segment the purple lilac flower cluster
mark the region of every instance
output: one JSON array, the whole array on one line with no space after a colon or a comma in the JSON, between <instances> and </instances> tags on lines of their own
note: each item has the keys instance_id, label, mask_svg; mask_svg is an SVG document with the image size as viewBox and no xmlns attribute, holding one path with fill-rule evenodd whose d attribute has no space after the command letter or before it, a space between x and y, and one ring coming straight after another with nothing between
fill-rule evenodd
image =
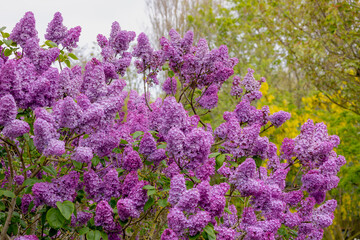
<instances>
[{"instance_id":1,"label":"purple lilac flower cluster","mask_svg":"<svg viewBox=\"0 0 360 240\"><path fill-rule=\"evenodd\" d=\"M5 179L0 186L10 189L9 183L15 182L17 187L27 187L20 195L22 216L34 217L43 206L57 208L57 202L71 201L76 208L66 229L76 229L86 225L108 235L109 239L138 238L136 224L149 227L150 231L141 234L156 234L163 239L188 239L199 234L213 234L219 240L250 239L279 239L279 228L295 231L298 239L321 239L325 228L331 225L337 203L333 200L325 201L326 192L337 187L339 179L336 175L346 161L333 150L340 142L338 136L329 136L323 123L314 123L310 120L303 125L300 134L294 139L285 138L278 157L278 147L262 134L269 127L279 127L290 118L290 113L280 111L271 115L268 106L258 109L252 103L261 97L260 86L266 79L255 80L254 71L250 68L244 79L234 76L231 94L240 100L234 110L223 114L224 121L213 131L210 124L204 124L195 109L210 110L217 106L219 89L232 74L238 59L230 58L226 45L210 50L205 39L201 39L194 46L192 31L187 32L183 38L174 30L169 31L170 38L160 38L161 49L156 51L151 46L148 38L143 32L138 36L136 46L130 51L130 44L136 37L134 32L122 30L117 22L113 22L109 38L99 34L97 40L101 50L102 59L90 59L83 72L80 66L59 70L51 66L59 54L60 48L40 48L33 13L27 12L9 36L22 47L24 54L15 58L0 58L0 112L1 144L13 149L14 158L1 158ZM136 91L124 92L126 82L118 76L124 76L132 58L136 57L135 66L146 84L159 84L158 74L163 66L169 75L164 82L163 89L167 96L151 102L150 93L139 95ZM76 46L82 28L78 27L67 30L59 12L49 24L45 38L71 51ZM192 115L185 109L181 99L184 95L191 108ZM297 168L299 176L294 179L288 174L291 168ZM36 235L27 235L16 239L37 239ZM22 114L31 120L23 121ZM10 166L11 160L20 161ZM24 147L24 141L29 141L28 147ZM159 225L166 230L155 229Z\"/></svg>"}]
</instances>

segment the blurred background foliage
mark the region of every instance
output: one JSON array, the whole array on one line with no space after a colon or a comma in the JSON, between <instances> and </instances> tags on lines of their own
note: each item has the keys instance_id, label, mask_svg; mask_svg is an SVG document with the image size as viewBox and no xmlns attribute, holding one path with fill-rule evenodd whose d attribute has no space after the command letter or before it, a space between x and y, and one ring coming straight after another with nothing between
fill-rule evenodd
<instances>
[{"instance_id":1,"label":"blurred background foliage","mask_svg":"<svg viewBox=\"0 0 360 240\"><path fill-rule=\"evenodd\" d=\"M173 28L183 35L187 30L193 30L195 39L206 38L211 48L227 44L230 55L239 59L235 75L245 76L248 68L254 69L257 79L263 76L268 80L262 87L263 98L257 102L258 106L269 105L271 113L281 110L291 112L292 118L280 129L270 128L267 136L279 147L285 137L294 138L299 134L301 125L310 118L317 122L324 122L328 127L329 134L337 134L342 141L336 152L345 156L348 162L341 170L339 187L331 192L328 197L337 199L338 203L334 223L324 234L324 239L351 239L360 238L360 210L359 206L360 196L360 56L359 48L360 42L360 1L318 0L203 0L147 0L148 13L152 27L150 37L154 43L162 36L167 36L168 31ZM219 106L207 115L203 117L203 121L210 122L215 129L223 120L220 112L233 110L237 103L230 95L231 81L227 81L223 87L219 97Z\"/></svg>"}]
</instances>

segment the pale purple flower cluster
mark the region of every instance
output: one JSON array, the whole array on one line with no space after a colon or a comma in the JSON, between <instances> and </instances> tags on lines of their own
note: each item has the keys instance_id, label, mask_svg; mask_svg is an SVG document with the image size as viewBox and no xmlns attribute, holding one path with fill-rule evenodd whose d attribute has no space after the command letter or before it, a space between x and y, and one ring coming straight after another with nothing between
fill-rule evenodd
<instances>
[{"instance_id":1,"label":"pale purple flower cluster","mask_svg":"<svg viewBox=\"0 0 360 240\"><path fill-rule=\"evenodd\" d=\"M12 95L8 94L0 98L0 125L4 126L4 127L1 133L6 137L13 139L14 139L30 131L30 127L28 123L24 121L16 119L17 113L17 109L15 101Z\"/></svg>"},{"instance_id":2,"label":"pale purple flower cluster","mask_svg":"<svg viewBox=\"0 0 360 240\"><path fill-rule=\"evenodd\" d=\"M269 120L275 127L279 127L283 124L288 120L290 119L291 115L290 113L283 111L279 111L269 116Z\"/></svg>"},{"instance_id":3,"label":"pale purple flower cluster","mask_svg":"<svg viewBox=\"0 0 360 240\"><path fill-rule=\"evenodd\" d=\"M9 38L17 43L21 46L24 47L25 44L27 40L33 37L37 36L38 33L35 27L35 21L34 14L31 12L26 12L24 16L15 26L11 33Z\"/></svg>"},{"instance_id":4,"label":"pale purple flower cluster","mask_svg":"<svg viewBox=\"0 0 360 240\"><path fill-rule=\"evenodd\" d=\"M62 202L67 200L73 202L77 194L76 190L78 185L79 177L79 172L72 171L67 175L65 175L58 179L54 179L52 183L46 182L35 183L33 187L32 186L32 190L34 197L34 201L37 206L44 204L54 207L56 207L56 202Z\"/></svg>"},{"instance_id":5,"label":"pale purple flower cluster","mask_svg":"<svg viewBox=\"0 0 360 240\"><path fill-rule=\"evenodd\" d=\"M175 95L177 91L177 82L175 78L176 77L168 77L163 84L162 89L166 94L171 95Z\"/></svg>"}]
</instances>

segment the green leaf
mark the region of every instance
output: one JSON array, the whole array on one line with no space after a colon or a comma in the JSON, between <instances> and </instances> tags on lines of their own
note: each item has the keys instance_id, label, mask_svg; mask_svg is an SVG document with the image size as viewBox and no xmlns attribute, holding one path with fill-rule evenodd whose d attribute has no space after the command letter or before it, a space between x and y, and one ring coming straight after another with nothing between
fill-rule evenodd
<instances>
[{"instance_id":1,"label":"green leaf","mask_svg":"<svg viewBox=\"0 0 360 240\"><path fill-rule=\"evenodd\" d=\"M5 206L5 205L1 200L0 205L0 210L3 211L4 211L6 207Z\"/></svg>"},{"instance_id":2,"label":"green leaf","mask_svg":"<svg viewBox=\"0 0 360 240\"><path fill-rule=\"evenodd\" d=\"M217 152L215 153L213 153L209 154L208 158L211 158L216 157L222 153Z\"/></svg>"},{"instance_id":3,"label":"green leaf","mask_svg":"<svg viewBox=\"0 0 360 240\"><path fill-rule=\"evenodd\" d=\"M150 197L146 203L145 203L144 207L144 211L147 211L154 203L155 202L153 198Z\"/></svg>"},{"instance_id":4,"label":"green leaf","mask_svg":"<svg viewBox=\"0 0 360 240\"><path fill-rule=\"evenodd\" d=\"M3 32L1 30L1 34L3 38L7 38L11 35L9 33Z\"/></svg>"},{"instance_id":5,"label":"green leaf","mask_svg":"<svg viewBox=\"0 0 360 240\"><path fill-rule=\"evenodd\" d=\"M107 233L103 232L101 232L101 236L102 240L108 240L108 236Z\"/></svg>"},{"instance_id":6,"label":"green leaf","mask_svg":"<svg viewBox=\"0 0 360 240\"><path fill-rule=\"evenodd\" d=\"M123 139L122 139L120 140L120 144L124 144L125 145L129 143L125 140Z\"/></svg>"},{"instance_id":7,"label":"green leaf","mask_svg":"<svg viewBox=\"0 0 360 240\"><path fill-rule=\"evenodd\" d=\"M6 28L5 26L4 26L0 28L0 32L4 31Z\"/></svg>"},{"instance_id":8,"label":"green leaf","mask_svg":"<svg viewBox=\"0 0 360 240\"><path fill-rule=\"evenodd\" d=\"M161 144L157 146L157 149L165 149L167 146L166 142L165 144Z\"/></svg>"},{"instance_id":9,"label":"green leaf","mask_svg":"<svg viewBox=\"0 0 360 240\"><path fill-rule=\"evenodd\" d=\"M85 227L83 228L78 231L79 235L83 235L89 232L90 229L87 227Z\"/></svg>"},{"instance_id":10,"label":"green leaf","mask_svg":"<svg viewBox=\"0 0 360 240\"><path fill-rule=\"evenodd\" d=\"M209 240L216 240L216 236L214 230L214 226L213 228L212 224L207 225L204 229L204 231L207 233Z\"/></svg>"},{"instance_id":11,"label":"green leaf","mask_svg":"<svg viewBox=\"0 0 360 240\"><path fill-rule=\"evenodd\" d=\"M220 168L223 164L225 160L226 155L222 154L219 155L215 158L216 162L216 169Z\"/></svg>"},{"instance_id":12,"label":"green leaf","mask_svg":"<svg viewBox=\"0 0 360 240\"><path fill-rule=\"evenodd\" d=\"M168 76L170 77L174 77L174 75L175 75L173 71L169 70L171 71L168 71Z\"/></svg>"},{"instance_id":13,"label":"green leaf","mask_svg":"<svg viewBox=\"0 0 360 240\"><path fill-rule=\"evenodd\" d=\"M36 183L43 182L43 180L36 179L30 178L29 178L27 179L23 182L24 187L25 186L31 186L35 184Z\"/></svg>"},{"instance_id":14,"label":"green leaf","mask_svg":"<svg viewBox=\"0 0 360 240\"><path fill-rule=\"evenodd\" d=\"M200 233L197 234L193 236L191 236L190 235L189 240L194 240L198 239L198 237L202 234Z\"/></svg>"},{"instance_id":15,"label":"green leaf","mask_svg":"<svg viewBox=\"0 0 360 240\"><path fill-rule=\"evenodd\" d=\"M101 236L101 232L97 230L93 231L94 230L90 231L86 234L86 239L89 240L100 240Z\"/></svg>"},{"instance_id":16,"label":"green leaf","mask_svg":"<svg viewBox=\"0 0 360 240\"><path fill-rule=\"evenodd\" d=\"M150 196L155 194L156 192L156 190L155 189L151 189L147 191L147 195Z\"/></svg>"},{"instance_id":17,"label":"green leaf","mask_svg":"<svg viewBox=\"0 0 360 240\"><path fill-rule=\"evenodd\" d=\"M233 214L228 208L224 208L224 211L227 212L227 213L232 215Z\"/></svg>"},{"instance_id":18,"label":"green leaf","mask_svg":"<svg viewBox=\"0 0 360 240\"><path fill-rule=\"evenodd\" d=\"M62 227L66 220L58 209L52 208L46 213L46 219L50 226L57 229L61 227Z\"/></svg>"},{"instance_id":19,"label":"green leaf","mask_svg":"<svg viewBox=\"0 0 360 240\"><path fill-rule=\"evenodd\" d=\"M121 153L121 149L117 148L115 148L111 151L114 153Z\"/></svg>"},{"instance_id":20,"label":"green leaf","mask_svg":"<svg viewBox=\"0 0 360 240\"><path fill-rule=\"evenodd\" d=\"M59 209L61 213L65 218L65 219L69 220L71 216L74 211L75 208L73 203L69 201L63 201L65 202L60 203L62 202L56 202L56 204Z\"/></svg>"},{"instance_id":21,"label":"green leaf","mask_svg":"<svg viewBox=\"0 0 360 240\"><path fill-rule=\"evenodd\" d=\"M73 160L72 162L74 166L77 170L81 170L83 165L83 164L84 163L80 162Z\"/></svg>"},{"instance_id":22,"label":"green leaf","mask_svg":"<svg viewBox=\"0 0 360 240\"><path fill-rule=\"evenodd\" d=\"M83 139L87 139L89 136L90 135L86 134L83 136Z\"/></svg>"},{"instance_id":23,"label":"green leaf","mask_svg":"<svg viewBox=\"0 0 360 240\"><path fill-rule=\"evenodd\" d=\"M255 160L256 166L258 169L260 167L262 163L262 159L260 157L256 156L252 158Z\"/></svg>"},{"instance_id":24,"label":"green leaf","mask_svg":"<svg viewBox=\"0 0 360 240\"><path fill-rule=\"evenodd\" d=\"M73 59L76 60L78 60L77 56L75 54L71 53L69 53L68 56Z\"/></svg>"},{"instance_id":25,"label":"green leaf","mask_svg":"<svg viewBox=\"0 0 360 240\"><path fill-rule=\"evenodd\" d=\"M97 156L94 156L92 159L92 165L95 167L99 164L100 160L101 159Z\"/></svg>"},{"instance_id":26,"label":"green leaf","mask_svg":"<svg viewBox=\"0 0 360 240\"><path fill-rule=\"evenodd\" d=\"M9 48L11 46L12 42L12 40L6 39L3 40L3 41Z\"/></svg>"},{"instance_id":27,"label":"green leaf","mask_svg":"<svg viewBox=\"0 0 360 240\"><path fill-rule=\"evenodd\" d=\"M128 220L123 221L119 220L120 225L123 227L128 223Z\"/></svg>"},{"instance_id":28,"label":"green leaf","mask_svg":"<svg viewBox=\"0 0 360 240\"><path fill-rule=\"evenodd\" d=\"M71 66L71 64L69 60L67 59L64 60L64 61L68 68L72 67Z\"/></svg>"},{"instance_id":29,"label":"green leaf","mask_svg":"<svg viewBox=\"0 0 360 240\"><path fill-rule=\"evenodd\" d=\"M44 43L51 48L57 47L57 44L49 40L48 40Z\"/></svg>"},{"instance_id":30,"label":"green leaf","mask_svg":"<svg viewBox=\"0 0 360 240\"><path fill-rule=\"evenodd\" d=\"M133 139L135 139L139 137L139 136L144 134L144 132L140 131L136 131L133 135Z\"/></svg>"},{"instance_id":31,"label":"green leaf","mask_svg":"<svg viewBox=\"0 0 360 240\"><path fill-rule=\"evenodd\" d=\"M5 49L4 54L4 56L8 57L9 56L13 53L12 52L10 49Z\"/></svg>"},{"instance_id":32,"label":"green leaf","mask_svg":"<svg viewBox=\"0 0 360 240\"><path fill-rule=\"evenodd\" d=\"M15 196L15 195L12 191L6 190L0 190L0 196L4 196L12 198L16 197Z\"/></svg>"},{"instance_id":33,"label":"green leaf","mask_svg":"<svg viewBox=\"0 0 360 240\"><path fill-rule=\"evenodd\" d=\"M162 207L166 207L168 203L167 199L161 199L159 200L158 201L158 205Z\"/></svg>"},{"instance_id":34,"label":"green leaf","mask_svg":"<svg viewBox=\"0 0 360 240\"><path fill-rule=\"evenodd\" d=\"M145 160L144 163L145 165L150 166L148 165L153 165L154 163L150 161Z\"/></svg>"},{"instance_id":35,"label":"green leaf","mask_svg":"<svg viewBox=\"0 0 360 240\"><path fill-rule=\"evenodd\" d=\"M55 178L57 174L56 171L53 166L49 165L51 166L42 166L42 169L46 172L54 176Z\"/></svg>"},{"instance_id":36,"label":"green leaf","mask_svg":"<svg viewBox=\"0 0 360 240\"><path fill-rule=\"evenodd\" d=\"M146 185L142 188L144 189L151 190L151 189L155 189L155 187L150 185Z\"/></svg>"}]
</instances>

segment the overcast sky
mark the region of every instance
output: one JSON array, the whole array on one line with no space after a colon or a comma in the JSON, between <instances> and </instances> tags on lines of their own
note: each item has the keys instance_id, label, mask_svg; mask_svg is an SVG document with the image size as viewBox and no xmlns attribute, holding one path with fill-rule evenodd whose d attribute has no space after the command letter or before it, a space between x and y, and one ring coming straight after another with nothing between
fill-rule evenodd
<instances>
[{"instance_id":1,"label":"overcast sky","mask_svg":"<svg viewBox=\"0 0 360 240\"><path fill-rule=\"evenodd\" d=\"M109 35L112 22L118 21L123 30L128 30L135 31L137 35L141 32L145 32L149 27L147 15L145 9L146 7L145 0L102 0L98 1L82 0L63 0L59 1L47 0L16 0L14 4L10 6L7 10L1 11L0 16L0 27L7 26L6 32L10 32L18 21L22 18L25 12L30 11L34 13L36 21L36 27L38 31L41 42L44 41L44 35L46 31L47 25L52 19L55 12L61 12L64 20L63 24L69 28L80 25L82 28L79 44L80 47L86 45L91 46L92 42L96 41L96 36L100 33L106 36ZM4 3L0 5L6 6Z\"/></svg>"}]
</instances>

